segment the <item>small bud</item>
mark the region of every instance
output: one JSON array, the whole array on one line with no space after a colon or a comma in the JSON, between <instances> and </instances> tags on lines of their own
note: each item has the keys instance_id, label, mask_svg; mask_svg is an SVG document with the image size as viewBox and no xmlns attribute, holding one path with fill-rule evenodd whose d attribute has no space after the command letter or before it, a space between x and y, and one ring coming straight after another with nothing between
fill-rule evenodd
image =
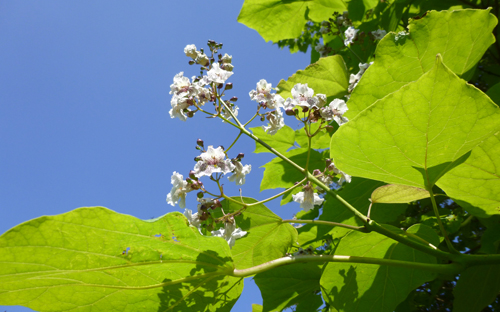
<instances>
[{"instance_id":1,"label":"small bud","mask_svg":"<svg viewBox=\"0 0 500 312\"><path fill-rule=\"evenodd\" d=\"M286 115L290 116L294 116L296 114L294 110L291 109L287 109L285 112Z\"/></svg>"},{"instance_id":2,"label":"small bud","mask_svg":"<svg viewBox=\"0 0 500 312\"><path fill-rule=\"evenodd\" d=\"M217 43L213 40L208 40L208 45L214 45Z\"/></svg>"},{"instance_id":3,"label":"small bud","mask_svg":"<svg viewBox=\"0 0 500 312\"><path fill-rule=\"evenodd\" d=\"M327 167L329 167L332 162L332 159L327 159L325 160L326 166Z\"/></svg>"},{"instance_id":4,"label":"small bud","mask_svg":"<svg viewBox=\"0 0 500 312\"><path fill-rule=\"evenodd\" d=\"M221 60L222 58L222 54L218 54L218 59Z\"/></svg>"},{"instance_id":5,"label":"small bud","mask_svg":"<svg viewBox=\"0 0 500 312\"><path fill-rule=\"evenodd\" d=\"M189 111L187 114L188 119L189 118L192 118L194 116L194 112L193 111Z\"/></svg>"},{"instance_id":6,"label":"small bud","mask_svg":"<svg viewBox=\"0 0 500 312\"><path fill-rule=\"evenodd\" d=\"M234 67L232 64L228 63L227 64L223 64L222 68L227 71L233 71Z\"/></svg>"},{"instance_id":7,"label":"small bud","mask_svg":"<svg viewBox=\"0 0 500 312\"><path fill-rule=\"evenodd\" d=\"M189 65L191 65L195 64L195 61L191 60L187 63L189 63Z\"/></svg>"},{"instance_id":8,"label":"small bud","mask_svg":"<svg viewBox=\"0 0 500 312\"><path fill-rule=\"evenodd\" d=\"M192 169L189 173L189 177L194 180L198 180L197 179L195 175L195 173Z\"/></svg>"},{"instance_id":9,"label":"small bud","mask_svg":"<svg viewBox=\"0 0 500 312\"><path fill-rule=\"evenodd\" d=\"M186 182L190 184L194 183L193 182L190 178L186 178Z\"/></svg>"},{"instance_id":10,"label":"small bud","mask_svg":"<svg viewBox=\"0 0 500 312\"><path fill-rule=\"evenodd\" d=\"M318 169L316 169L313 171L313 175L316 176L321 174L321 171Z\"/></svg>"},{"instance_id":11,"label":"small bud","mask_svg":"<svg viewBox=\"0 0 500 312\"><path fill-rule=\"evenodd\" d=\"M201 151L203 149L199 146L194 147L196 148L196 149Z\"/></svg>"},{"instance_id":12,"label":"small bud","mask_svg":"<svg viewBox=\"0 0 500 312\"><path fill-rule=\"evenodd\" d=\"M197 145L201 147L204 147L204 141L200 139L197 139Z\"/></svg>"},{"instance_id":13,"label":"small bud","mask_svg":"<svg viewBox=\"0 0 500 312\"><path fill-rule=\"evenodd\" d=\"M198 156L194 158L194 162L195 160L197 162L202 160L201 157Z\"/></svg>"},{"instance_id":14,"label":"small bud","mask_svg":"<svg viewBox=\"0 0 500 312\"><path fill-rule=\"evenodd\" d=\"M244 157L244 153L239 153L236 158L239 159L245 158Z\"/></svg>"},{"instance_id":15,"label":"small bud","mask_svg":"<svg viewBox=\"0 0 500 312\"><path fill-rule=\"evenodd\" d=\"M198 192L197 194L197 198L201 198L199 199L203 198L204 194L203 192Z\"/></svg>"},{"instance_id":16,"label":"small bud","mask_svg":"<svg viewBox=\"0 0 500 312\"><path fill-rule=\"evenodd\" d=\"M212 209L214 209L222 207L222 206L221 202L217 199L215 199L213 203L215 204L212 206Z\"/></svg>"},{"instance_id":17,"label":"small bud","mask_svg":"<svg viewBox=\"0 0 500 312\"><path fill-rule=\"evenodd\" d=\"M233 87L233 83L227 83L225 86L224 90L231 90Z\"/></svg>"},{"instance_id":18,"label":"small bud","mask_svg":"<svg viewBox=\"0 0 500 312\"><path fill-rule=\"evenodd\" d=\"M261 116L260 121L263 121L261 122L265 121L265 117L263 116Z\"/></svg>"},{"instance_id":19,"label":"small bud","mask_svg":"<svg viewBox=\"0 0 500 312\"><path fill-rule=\"evenodd\" d=\"M239 99L238 98L234 96L230 99L231 102L235 102Z\"/></svg>"},{"instance_id":20,"label":"small bud","mask_svg":"<svg viewBox=\"0 0 500 312\"><path fill-rule=\"evenodd\" d=\"M223 86L223 84L218 84L217 87L219 89L221 89Z\"/></svg>"},{"instance_id":21,"label":"small bud","mask_svg":"<svg viewBox=\"0 0 500 312\"><path fill-rule=\"evenodd\" d=\"M304 113L308 111L310 109L307 107L302 107L302 112L304 112Z\"/></svg>"},{"instance_id":22,"label":"small bud","mask_svg":"<svg viewBox=\"0 0 500 312\"><path fill-rule=\"evenodd\" d=\"M334 129L334 127L330 125L326 125L328 126L325 126L325 129L329 132L333 131Z\"/></svg>"}]
</instances>

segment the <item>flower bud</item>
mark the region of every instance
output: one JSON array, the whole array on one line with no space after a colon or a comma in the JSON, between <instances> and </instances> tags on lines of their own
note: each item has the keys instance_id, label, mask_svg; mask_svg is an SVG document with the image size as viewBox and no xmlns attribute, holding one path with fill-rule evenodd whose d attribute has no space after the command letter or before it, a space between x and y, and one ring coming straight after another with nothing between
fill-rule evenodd
<instances>
[{"instance_id":1,"label":"flower bud","mask_svg":"<svg viewBox=\"0 0 500 312\"><path fill-rule=\"evenodd\" d=\"M260 120L261 122L265 121L265 117L263 116L261 116Z\"/></svg>"},{"instance_id":2,"label":"flower bud","mask_svg":"<svg viewBox=\"0 0 500 312\"><path fill-rule=\"evenodd\" d=\"M197 194L197 198L203 198L204 194L203 192L198 192Z\"/></svg>"},{"instance_id":3,"label":"flower bud","mask_svg":"<svg viewBox=\"0 0 500 312\"><path fill-rule=\"evenodd\" d=\"M186 182L190 184L194 183L193 182L190 178L186 178Z\"/></svg>"},{"instance_id":4,"label":"flower bud","mask_svg":"<svg viewBox=\"0 0 500 312\"><path fill-rule=\"evenodd\" d=\"M221 89L223 86L223 84L218 84L217 87L219 89Z\"/></svg>"},{"instance_id":5,"label":"flower bud","mask_svg":"<svg viewBox=\"0 0 500 312\"><path fill-rule=\"evenodd\" d=\"M232 56L231 56L226 53L221 59L223 63L227 64L231 64L232 60Z\"/></svg>"},{"instance_id":6,"label":"flower bud","mask_svg":"<svg viewBox=\"0 0 500 312\"><path fill-rule=\"evenodd\" d=\"M187 63L189 63L189 65L191 65L195 64L195 61L191 60Z\"/></svg>"},{"instance_id":7,"label":"flower bud","mask_svg":"<svg viewBox=\"0 0 500 312\"><path fill-rule=\"evenodd\" d=\"M316 169L313 171L313 175L316 176L321 174L321 171L318 169Z\"/></svg>"},{"instance_id":8,"label":"flower bud","mask_svg":"<svg viewBox=\"0 0 500 312\"><path fill-rule=\"evenodd\" d=\"M208 41L207 45L212 46L210 45L214 45L217 43L213 40L208 40Z\"/></svg>"},{"instance_id":9,"label":"flower bud","mask_svg":"<svg viewBox=\"0 0 500 312\"><path fill-rule=\"evenodd\" d=\"M204 66L208 64L209 63L209 59L207 55L205 55L202 51L200 54L199 52L195 60L196 62L196 63L200 64Z\"/></svg>"},{"instance_id":10,"label":"flower bud","mask_svg":"<svg viewBox=\"0 0 500 312\"><path fill-rule=\"evenodd\" d=\"M233 87L233 83L227 83L225 86L224 90L231 90Z\"/></svg>"},{"instance_id":11,"label":"flower bud","mask_svg":"<svg viewBox=\"0 0 500 312\"><path fill-rule=\"evenodd\" d=\"M194 162L195 160L197 162L202 160L201 157L198 156L194 158Z\"/></svg>"},{"instance_id":12,"label":"flower bud","mask_svg":"<svg viewBox=\"0 0 500 312\"><path fill-rule=\"evenodd\" d=\"M192 118L194 116L194 112L192 111L188 111L187 113L187 117L190 118Z\"/></svg>"},{"instance_id":13,"label":"flower bud","mask_svg":"<svg viewBox=\"0 0 500 312\"><path fill-rule=\"evenodd\" d=\"M245 158L244 157L244 153L239 153L236 158L239 159Z\"/></svg>"},{"instance_id":14,"label":"flower bud","mask_svg":"<svg viewBox=\"0 0 500 312\"><path fill-rule=\"evenodd\" d=\"M204 147L204 141L200 139L197 139L197 145L201 147Z\"/></svg>"},{"instance_id":15,"label":"flower bud","mask_svg":"<svg viewBox=\"0 0 500 312\"><path fill-rule=\"evenodd\" d=\"M234 67L233 65L228 63L229 64L223 64L222 68L227 71L233 71Z\"/></svg>"},{"instance_id":16,"label":"flower bud","mask_svg":"<svg viewBox=\"0 0 500 312\"><path fill-rule=\"evenodd\" d=\"M235 102L239 99L238 98L234 96L228 101Z\"/></svg>"},{"instance_id":17,"label":"flower bud","mask_svg":"<svg viewBox=\"0 0 500 312\"><path fill-rule=\"evenodd\" d=\"M327 167L329 167L332 162L332 159L327 159L325 160L326 166Z\"/></svg>"},{"instance_id":18,"label":"flower bud","mask_svg":"<svg viewBox=\"0 0 500 312\"><path fill-rule=\"evenodd\" d=\"M307 107L302 107L302 112L304 113L308 111L310 109Z\"/></svg>"},{"instance_id":19,"label":"flower bud","mask_svg":"<svg viewBox=\"0 0 500 312\"><path fill-rule=\"evenodd\" d=\"M197 180L197 176L196 178L195 173L192 169L189 173L189 177L194 180Z\"/></svg>"},{"instance_id":20,"label":"flower bud","mask_svg":"<svg viewBox=\"0 0 500 312\"><path fill-rule=\"evenodd\" d=\"M287 109L285 112L286 115L290 116L294 116L295 114L294 110L290 109Z\"/></svg>"},{"instance_id":21,"label":"flower bud","mask_svg":"<svg viewBox=\"0 0 500 312\"><path fill-rule=\"evenodd\" d=\"M213 203L214 203L212 207L212 209L214 209L222 207L222 206L221 202L217 199L215 199Z\"/></svg>"}]
</instances>

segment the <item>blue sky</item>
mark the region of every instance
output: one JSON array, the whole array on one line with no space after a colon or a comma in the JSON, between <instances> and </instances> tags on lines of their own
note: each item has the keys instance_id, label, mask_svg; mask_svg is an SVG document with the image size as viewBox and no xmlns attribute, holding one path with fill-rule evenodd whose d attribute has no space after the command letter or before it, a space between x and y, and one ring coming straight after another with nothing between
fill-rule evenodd
<instances>
[{"instance_id":1,"label":"blue sky","mask_svg":"<svg viewBox=\"0 0 500 312\"><path fill-rule=\"evenodd\" d=\"M189 77L199 73L195 66L189 66L182 49L189 43L204 48L208 39L224 43L221 52L233 55L234 75L229 79L235 86L228 94L239 98L240 115L244 121L255 112L256 103L249 100L248 93L263 78L275 85L282 79L307 66L311 57L307 54L292 54L264 41L257 33L236 21L243 1L61 1L0 1L0 131L0 234L22 222L44 215L59 214L83 206L104 206L121 213L147 219L180 209L166 204L165 198L171 187L170 180L173 170L186 175L194 165L196 139L203 139L206 145L229 146L237 133L227 124L198 115L186 122L170 118L170 85L175 74L182 71ZM269 191L258 193L263 170L261 166L271 159L267 155L252 153L255 143L243 137L232 150L245 153L244 163L252 164L252 170L243 189L244 195L262 199L274 193ZM262 303L259 291L251 281L245 280L245 289L233 311L251 311L251 303ZM267 206L284 217L290 217L299 210L298 205L279 206L279 199ZM32 311L26 308L0 306L2 312ZM237 195L239 190L226 181L227 192ZM188 201L188 207L197 208L193 196ZM264 124L257 120L251 126Z\"/></svg>"}]
</instances>

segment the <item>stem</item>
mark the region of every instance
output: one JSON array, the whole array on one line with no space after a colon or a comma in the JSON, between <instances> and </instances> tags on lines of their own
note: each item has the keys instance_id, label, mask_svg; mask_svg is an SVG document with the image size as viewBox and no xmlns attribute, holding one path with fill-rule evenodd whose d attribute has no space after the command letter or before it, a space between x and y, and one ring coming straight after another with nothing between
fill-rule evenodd
<instances>
[{"instance_id":1,"label":"stem","mask_svg":"<svg viewBox=\"0 0 500 312\"><path fill-rule=\"evenodd\" d=\"M364 226L356 226L339 223L335 222L319 220L311 220L291 219L285 219L287 220L282 220L283 223L301 223L317 225L326 225L334 227L337 226L346 228L358 231L367 232Z\"/></svg>"},{"instance_id":2,"label":"stem","mask_svg":"<svg viewBox=\"0 0 500 312\"><path fill-rule=\"evenodd\" d=\"M298 182L298 183L291 187L275 195L264 200L260 201L254 203L246 204L247 207L249 207L261 204L272 200L283 195L288 192L300 186L302 186L301 184L306 181L306 178L304 178L304 179Z\"/></svg>"},{"instance_id":3,"label":"stem","mask_svg":"<svg viewBox=\"0 0 500 312\"><path fill-rule=\"evenodd\" d=\"M236 117L233 112L221 98L218 94L217 97L220 103L222 103L225 108L230 114L231 116L235 121L240 129L244 128L244 127L241 123ZM224 118L220 116L222 118L225 120Z\"/></svg>"},{"instance_id":4,"label":"stem","mask_svg":"<svg viewBox=\"0 0 500 312\"><path fill-rule=\"evenodd\" d=\"M454 274L458 274L463 270L463 266L455 263L449 264L434 264L413 262L388 259L383 259L366 257L335 255L304 255L302 256L290 256L277 259L251 268L239 270L235 269L232 274L232 276L239 277L245 277L253 275L281 266L295 263L316 262L333 262L356 263L367 264L386 265L415 269L419 269L437 273Z\"/></svg>"},{"instance_id":5,"label":"stem","mask_svg":"<svg viewBox=\"0 0 500 312\"><path fill-rule=\"evenodd\" d=\"M436 249L414 241L407 238L391 231L372 220L370 220L369 224L366 226L368 229L376 232L415 249L431 255L441 259L452 261L462 258L460 254L456 255Z\"/></svg>"},{"instance_id":6,"label":"stem","mask_svg":"<svg viewBox=\"0 0 500 312\"><path fill-rule=\"evenodd\" d=\"M429 187L428 190L429 191L433 209L437 219L438 224L443 235L446 243L450 252L454 253L458 253L458 252L453 246L450 240L442 222L439 213L438 209L433 192L432 191L432 187Z\"/></svg>"},{"instance_id":7,"label":"stem","mask_svg":"<svg viewBox=\"0 0 500 312\"><path fill-rule=\"evenodd\" d=\"M473 218L473 215L469 215L465 221L464 219L464 222L460 225L460 229L461 228L469 224Z\"/></svg>"},{"instance_id":8,"label":"stem","mask_svg":"<svg viewBox=\"0 0 500 312\"><path fill-rule=\"evenodd\" d=\"M225 151L227 153L233 146L238 140L240 137L242 133L241 130L238 135L233 142Z\"/></svg>"},{"instance_id":9,"label":"stem","mask_svg":"<svg viewBox=\"0 0 500 312\"><path fill-rule=\"evenodd\" d=\"M310 134L310 123L309 125L309 131L306 131L308 139L308 146L306 162L305 168L305 172L308 172L309 163L310 159L311 146L311 142L312 138Z\"/></svg>"},{"instance_id":10,"label":"stem","mask_svg":"<svg viewBox=\"0 0 500 312\"><path fill-rule=\"evenodd\" d=\"M258 113L260 109L260 106L256 113L250 120L246 122L243 126L246 126L258 116L260 115Z\"/></svg>"}]
</instances>

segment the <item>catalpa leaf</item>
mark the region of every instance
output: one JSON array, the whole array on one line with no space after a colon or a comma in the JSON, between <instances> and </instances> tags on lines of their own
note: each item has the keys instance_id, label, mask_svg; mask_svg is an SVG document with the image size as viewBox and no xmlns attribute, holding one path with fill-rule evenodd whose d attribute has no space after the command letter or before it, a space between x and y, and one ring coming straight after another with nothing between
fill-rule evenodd
<instances>
[{"instance_id":1,"label":"catalpa leaf","mask_svg":"<svg viewBox=\"0 0 500 312\"><path fill-rule=\"evenodd\" d=\"M453 291L454 298L453 312L480 312L495 300L500 290L500 265L484 265L467 268L461 275Z\"/></svg>"},{"instance_id":2,"label":"catalpa leaf","mask_svg":"<svg viewBox=\"0 0 500 312\"><path fill-rule=\"evenodd\" d=\"M407 203L421 199L431 197L427 190L415 187L400 185L390 184L392 185L386 185L379 187L372 192L371 199L372 203Z\"/></svg>"},{"instance_id":3,"label":"catalpa leaf","mask_svg":"<svg viewBox=\"0 0 500 312\"><path fill-rule=\"evenodd\" d=\"M280 311L293 305L305 305L308 307L307 311L316 311L323 303L321 298L319 281L321 277L322 271L321 266L316 263L298 263L272 269L256 275L254 279L260 290L263 298L263 312L270 311Z\"/></svg>"},{"instance_id":4,"label":"catalpa leaf","mask_svg":"<svg viewBox=\"0 0 500 312\"><path fill-rule=\"evenodd\" d=\"M19 225L0 236L0 305L22 305L38 311L80 311L89 307L102 311L229 311L239 297L243 287L242 279L228 276L234 268L229 247L222 238L201 236L197 229L189 226L185 217L178 212L170 213L151 223L103 208L91 208L80 208L64 214L37 218Z\"/></svg>"},{"instance_id":5,"label":"catalpa leaf","mask_svg":"<svg viewBox=\"0 0 500 312\"><path fill-rule=\"evenodd\" d=\"M285 152L294 145L295 141L295 133L293 129L285 125L284 127L278 130L276 134L272 135L268 134L260 127L249 128L252 130L253 134L276 150L281 153ZM254 153L261 153L265 152L268 153L272 153L268 149L256 141L256 147Z\"/></svg>"},{"instance_id":6,"label":"catalpa leaf","mask_svg":"<svg viewBox=\"0 0 500 312\"><path fill-rule=\"evenodd\" d=\"M425 282L435 278L435 274L421 270L390 266L381 266L369 264L345 263L327 263L320 281L324 299L338 311L357 312L371 311L376 312L389 312L394 310L398 304L404 300L410 292ZM390 259L433 264L437 262L435 258L397 242L387 237L374 232L367 234L353 231L343 238L335 251L335 255L344 255ZM434 245L440 244L438 237L432 229L423 225L415 225L408 229L409 233L431 239L430 243ZM403 231L390 226L391 231L403 233Z\"/></svg>"},{"instance_id":7,"label":"catalpa leaf","mask_svg":"<svg viewBox=\"0 0 500 312\"><path fill-rule=\"evenodd\" d=\"M434 68L423 75L415 83L410 83L367 108L355 118L339 128L332 137L330 153L337 167L348 174L391 183L430 189L443 174L464 162L470 155L470 150L500 129L500 109L481 91L459 78L444 65L438 54Z\"/></svg>"},{"instance_id":8,"label":"catalpa leaf","mask_svg":"<svg viewBox=\"0 0 500 312\"><path fill-rule=\"evenodd\" d=\"M278 93L285 99L289 97L292 97L291 92L292 89L297 83L306 84L314 90L315 94L325 94L329 100L336 98L340 98L347 94L349 83L349 73L343 60L340 55L331 56L322 58L315 63L310 65L303 70L298 71L286 80L281 80L276 87L279 89Z\"/></svg>"},{"instance_id":9,"label":"catalpa leaf","mask_svg":"<svg viewBox=\"0 0 500 312\"><path fill-rule=\"evenodd\" d=\"M486 10L468 10L428 12L426 16L420 19L410 20L408 36L402 36L396 41L396 33L388 33L379 43L375 52L377 56L376 61L366 72L354 90L348 103L349 111L345 114L347 118L352 119L367 107L410 82L416 81L421 76L432 68L437 54L441 54L447 67L465 80L469 80L477 63L490 45L495 41L492 31L497 23L497 18Z\"/></svg>"},{"instance_id":10,"label":"catalpa leaf","mask_svg":"<svg viewBox=\"0 0 500 312\"><path fill-rule=\"evenodd\" d=\"M500 133L497 133L489 137L483 142L472 150L469 158L462 164L453 169L447 173L438 181L437 185L446 192L449 196L470 213L476 216L485 218L495 214L500 214Z\"/></svg>"},{"instance_id":11,"label":"catalpa leaf","mask_svg":"<svg viewBox=\"0 0 500 312\"><path fill-rule=\"evenodd\" d=\"M283 223L281 218L275 214L263 204L259 204L245 209L243 213L235 217L236 225L248 233L244 237L237 239L231 251L234 264L237 269L244 269L258 265L284 256L290 247L296 243L298 239L298 235L296 229L291 225L287 223ZM226 214L236 212L243 208L243 205L225 199L222 203L223 209ZM255 199L243 197L244 204L252 204L257 202ZM242 197L233 197L234 200L240 201Z\"/></svg>"},{"instance_id":12,"label":"catalpa leaf","mask_svg":"<svg viewBox=\"0 0 500 312\"><path fill-rule=\"evenodd\" d=\"M335 11L342 12L346 10L346 6L342 0L325 0L293 1L269 0L245 0L237 20L248 27L254 29L263 37L266 42L270 40L276 42L280 40L296 38L300 36L304 26L309 19L318 22L328 19Z\"/></svg>"}]
</instances>

